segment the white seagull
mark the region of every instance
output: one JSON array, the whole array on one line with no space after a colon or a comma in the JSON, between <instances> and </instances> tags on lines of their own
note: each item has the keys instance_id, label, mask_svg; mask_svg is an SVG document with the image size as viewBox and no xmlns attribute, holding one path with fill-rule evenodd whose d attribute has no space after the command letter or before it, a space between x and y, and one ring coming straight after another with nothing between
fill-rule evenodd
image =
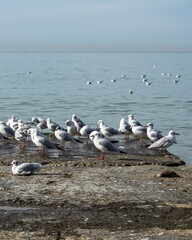
<instances>
[{"instance_id":1,"label":"white seagull","mask_svg":"<svg viewBox=\"0 0 192 240\"><path fill-rule=\"evenodd\" d=\"M122 133L125 134L125 140L128 140L129 138L129 136L132 132L130 128L131 128L131 127L125 119L126 118L122 118L120 121L120 125L118 130Z\"/></svg>"},{"instance_id":2,"label":"white seagull","mask_svg":"<svg viewBox=\"0 0 192 240\"><path fill-rule=\"evenodd\" d=\"M67 125L67 132L72 136L76 135L77 133L77 129L73 121L69 120L66 120L65 124Z\"/></svg>"},{"instance_id":3,"label":"white seagull","mask_svg":"<svg viewBox=\"0 0 192 240\"><path fill-rule=\"evenodd\" d=\"M69 142L81 142L77 139L76 139L67 132L61 129L61 127L57 126L59 127L56 127L55 133L55 137L59 140L61 141L61 146L59 147L63 148L66 141Z\"/></svg>"},{"instance_id":4,"label":"white seagull","mask_svg":"<svg viewBox=\"0 0 192 240\"><path fill-rule=\"evenodd\" d=\"M110 127L104 124L103 120L99 120L98 123L97 127L98 125L100 128L101 133L105 136L108 137L110 137L114 135L118 135L122 133L112 127Z\"/></svg>"},{"instance_id":5,"label":"white seagull","mask_svg":"<svg viewBox=\"0 0 192 240\"><path fill-rule=\"evenodd\" d=\"M159 132L161 131L158 131L153 128L153 124L152 123L148 123L146 126L147 128L147 136L152 142L156 142L157 141L161 138L164 136Z\"/></svg>"},{"instance_id":6,"label":"white seagull","mask_svg":"<svg viewBox=\"0 0 192 240\"><path fill-rule=\"evenodd\" d=\"M13 160L11 164L12 164L12 173L15 175L30 175L42 168L45 167L42 164L38 163L21 163L17 160Z\"/></svg>"},{"instance_id":7,"label":"white seagull","mask_svg":"<svg viewBox=\"0 0 192 240\"><path fill-rule=\"evenodd\" d=\"M88 125L83 126L80 130L80 134L85 137L87 137L86 143L88 144L88 141L90 133L94 131L95 129L92 128Z\"/></svg>"},{"instance_id":8,"label":"white seagull","mask_svg":"<svg viewBox=\"0 0 192 240\"><path fill-rule=\"evenodd\" d=\"M4 122L0 122L0 133L6 137L14 137L15 136L15 132L11 127L7 126Z\"/></svg>"},{"instance_id":9,"label":"white seagull","mask_svg":"<svg viewBox=\"0 0 192 240\"><path fill-rule=\"evenodd\" d=\"M111 141L107 139L102 137L101 133L97 132L99 131L95 131L90 134L90 138L93 142L96 148L100 150L102 153L102 157L99 159L103 160L104 158L105 151L106 152L111 152L124 153L126 153L122 151L110 142Z\"/></svg>"},{"instance_id":10,"label":"white seagull","mask_svg":"<svg viewBox=\"0 0 192 240\"><path fill-rule=\"evenodd\" d=\"M137 124L133 123L131 126L131 127L133 134L139 137L140 137L140 141L137 143L142 143L142 138L147 136L147 131L146 127L142 126L138 126Z\"/></svg>"},{"instance_id":11,"label":"white seagull","mask_svg":"<svg viewBox=\"0 0 192 240\"><path fill-rule=\"evenodd\" d=\"M142 126L142 124L134 118L133 114L129 114L127 118L125 119L128 119L128 122L130 126L133 124L135 124L139 126Z\"/></svg>"},{"instance_id":12,"label":"white seagull","mask_svg":"<svg viewBox=\"0 0 192 240\"><path fill-rule=\"evenodd\" d=\"M84 126L85 126L84 122L74 114L72 116L72 120L74 123L78 131L78 137L79 135L80 129Z\"/></svg>"},{"instance_id":13,"label":"white seagull","mask_svg":"<svg viewBox=\"0 0 192 240\"><path fill-rule=\"evenodd\" d=\"M38 134L38 130L36 129L32 129L31 132L31 138L34 143L37 147L40 147L43 151L42 156L46 155L45 154L45 149L53 149L62 150L61 148L52 142L49 138L45 136L41 133L42 134Z\"/></svg>"},{"instance_id":14,"label":"white seagull","mask_svg":"<svg viewBox=\"0 0 192 240\"><path fill-rule=\"evenodd\" d=\"M177 143L176 140L176 139L175 135L179 135L179 134L173 131L170 131L167 136L164 137L160 139L156 142L150 145L148 148L151 149L164 148L165 154L169 154L168 153L166 149L172 145L174 144L172 143Z\"/></svg>"}]
</instances>

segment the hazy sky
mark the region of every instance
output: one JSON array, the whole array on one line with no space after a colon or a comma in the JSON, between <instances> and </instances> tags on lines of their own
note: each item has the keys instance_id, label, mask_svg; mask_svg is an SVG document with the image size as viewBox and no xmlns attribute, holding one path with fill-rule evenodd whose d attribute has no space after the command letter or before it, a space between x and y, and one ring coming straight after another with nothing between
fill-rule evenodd
<instances>
[{"instance_id":1,"label":"hazy sky","mask_svg":"<svg viewBox=\"0 0 192 240\"><path fill-rule=\"evenodd\" d=\"M0 50L26 49L61 50L83 49L120 50L178 50L188 50L192 51L192 0L0 0L0 24L1 28L0 41Z\"/></svg>"}]
</instances>

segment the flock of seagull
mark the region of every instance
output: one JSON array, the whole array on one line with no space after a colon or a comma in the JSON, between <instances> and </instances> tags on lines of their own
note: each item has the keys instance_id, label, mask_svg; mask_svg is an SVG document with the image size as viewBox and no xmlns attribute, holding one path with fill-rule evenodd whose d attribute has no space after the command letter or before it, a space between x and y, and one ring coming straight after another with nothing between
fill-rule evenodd
<instances>
[{"instance_id":1,"label":"flock of seagull","mask_svg":"<svg viewBox=\"0 0 192 240\"><path fill-rule=\"evenodd\" d=\"M114 141L109 138L115 135L124 134L124 137L127 142L129 141L129 135L133 134L141 140L137 143L142 143L142 138L144 137L150 139L151 145L147 147L150 149L164 149L165 154L169 154L166 149L176 142L176 135L180 135L179 134L171 130L167 136L163 136L160 131L154 129L153 124L149 123L144 127L139 121L134 118L133 114L129 114L126 118L121 118L118 130L105 124L103 120L99 120L95 129L86 124L73 113L72 120L65 121L66 128L62 127L58 123L54 122L49 118L45 120L39 117L33 117L31 121L25 122L17 119L13 116L6 122L0 122L0 140L5 141L14 137L19 143L19 147L25 147L25 142L28 137L31 140L37 148L37 151L40 151L43 157L46 149L55 149L63 151L65 142L81 142L80 136L85 136L87 145L89 139L92 141L96 148L102 152L101 160L103 159L106 152L126 153L124 150L114 145ZM29 175L43 167L43 165L38 163L21 163L15 159L12 163L12 172L16 175ZM59 145L54 143L48 136L43 133L43 129L49 129L55 138L56 138L62 143ZM74 138L77 134L78 138Z\"/></svg>"},{"instance_id":2,"label":"flock of seagull","mask_svg":"<svg viewBox=\"0 0 192 240\"><path fill-rule=\"evenodd\" d=\"M145 83L146 86L148 86L152 84L152 82L149 82L146 73L145 75L141 75L142 82ZM176 80L175 78L172 82L174 83L178 83L181 76L181 75L180 76L179 74L175 75ZM173 75L169 73L168 74L164 73L163 73L160 75L170 77ZM103 83L105 81L101 80L97 80L96 83L99 84ZM111 79L111 83L115 83L118 79ZM87 85L90 85L94 82L92 81L87 81ZM128 76L125 74L121 76L121 78L125 78ZM133 90L129 90L129 93L132 94L133 94ZM153 66L154 69L157 66Z\"/></svg>"}]
</instances>

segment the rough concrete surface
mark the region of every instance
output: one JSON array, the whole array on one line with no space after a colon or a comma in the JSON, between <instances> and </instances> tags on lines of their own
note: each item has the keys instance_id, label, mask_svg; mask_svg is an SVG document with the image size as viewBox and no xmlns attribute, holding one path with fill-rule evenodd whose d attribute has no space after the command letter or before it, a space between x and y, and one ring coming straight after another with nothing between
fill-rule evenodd
<instances>
[{"instance_id":1,"label":"rough concrete surface","mask_svg":"<svg viewBox=\"0 0 192 240\"><path fill-rule=\"evenodd\" d=\"M79 239L138 239L142 240L157 239L192 239L192 166L186 166L184 162L175 156L171 155L165 156L161 150L157 152L146 148L147 140L142 144L138 144L136 139L132 139L128 142L116 143L126 150L127 154L106 154L104 161L99 159L100 153L90 142L87 146L84 139L82 144L65 144L65 151L48 151L44 157L34 150L34 146L29 142L25 149L19 149L14 141L1 144L0 151L0 239L68 239L72 240ZM47 163L45 168L30 176L14 176L11 171L11 162L15 159L25 162L42 162ZM168 178L156 177L163 171L173 171L181 177Z\"/></svg>"}]
</instances>

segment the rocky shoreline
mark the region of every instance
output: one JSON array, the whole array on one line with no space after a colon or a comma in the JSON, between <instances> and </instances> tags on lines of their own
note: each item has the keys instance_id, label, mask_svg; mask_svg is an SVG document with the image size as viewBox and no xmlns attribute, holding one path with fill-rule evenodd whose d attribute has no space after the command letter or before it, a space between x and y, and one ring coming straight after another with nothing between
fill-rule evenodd
<instances>
[{"instance_id":1,"label":"rocky shoreline","mask_svg":"<svg viewBox=\"0 0 192 240\"><path fill-rule=\"evenodd\" d=\"M131 139L129 144L121 142L121 146L126 150L127 154L106 154L105 160L99 160L100 152L96 151L92 143L86 145L85 141L81 144L67 144L64 152L49 151L44 158L34 151L34 147L30 142L25 149L19 149L16 142L7 143L0 146L0 178L1 182L0 191L0 211L1 215L0 222L0 239L101 239L192 239L192 205L191 201L192 191L192 166L186 166L184 162L174 155L165 156L161 151L155 152L146 148L147 140L142 145L137 143L137 139ZM42 162L47 163L45 167L35 174L30 176L12 176L10 162L15 159L25 162ZM173 171L180 177L157 177L162 171Z\"/></svg>"}]
</instances>

